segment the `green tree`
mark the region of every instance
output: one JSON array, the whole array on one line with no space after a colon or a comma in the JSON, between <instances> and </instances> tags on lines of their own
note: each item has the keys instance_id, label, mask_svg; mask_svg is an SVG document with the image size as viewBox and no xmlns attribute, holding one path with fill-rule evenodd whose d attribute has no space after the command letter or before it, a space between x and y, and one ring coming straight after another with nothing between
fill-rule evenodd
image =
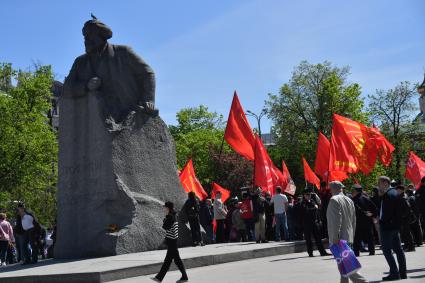
<instances>
[{"instance_id":1,"label":"green tree","mask_svg":"<svg viewBox=\"0 0 425 283\"><path fill-rule=\"evenodd\" d=\"M402 82L391 90L377 90L374 95L369 95L369 110L373 117L380 125L384 133L394 145L395 149L393 163L390 174L399 180L403 180L402 165L410 146L409 137L414 128L412 125L413 117L412 115L417 108L412 101L413 98L416 94L416 87L409 82Z\"/></svg>"},{"instance_id":2,"label":"green tree","mask_svg":"<svg viewBox=\"0 0 425 283\"><path fill-rule=\"evenodd\" d=\"M285 160L295 182L299 185L304 184L303 170L300 157L304 155L312 167L314 159L319 130L330 138L333 112L363 122L367 121L367 115L363 110L364 101L361 97L361 90L358 83L348 83L349 67L337 67L326 61L319 64L311 64L303 60L293 71L291 79L280 88L279 95L270 94L266 106L269 118L273 119L274 125L273 130L277 140L276 148L272 150L272 156L277 165L281 162L275 158Z\"/></svg>"},{"instance_id":3,"label":"green tree","mask_svg":"<svg viewBox=\"0 0 425 283\"><path fill-rule=\"evenodd\" d=\"M43 223L51 224L55 217L55 196L57 152L57 141L56 136L48 123L47 113L50 107L50 103L52 80L52 74L50 66L37 66L34 71L15 71L10 64L0 64L0 111L1 115L0 124L0 191L1 201L0 206L4 209L10 208L12 201L24 201L29 208L33 210ZM16 86L12 86L11 81L16 81Z\"/></svg>"},{"instance_id":4,"label":"green tree","mask_svg":"<svg viewBox=\"0 0 425 283\"><path fill-rule=\"evenodd\" d=\"M176 150L177 162L180 169L184 167L185 163L192 157L195 169L199 180L204 184L208 184L213 181L215 173L214 164L210 152L211 148L220 149L224 134L224 128L223 117L215 112L209 112L207 106L201 106L194 108L184 108L176 114L178 125L169 127L176 144Z\"/></svg>"},{"instance_id":5,"label":"green tree","mask_svg":"<svg viewBox=\"0 0 425 283\"><path fill-rule=\"evenodd\" d=\"M175 140L176 148L177 161L179 168L183 168L186 162L192 157L195 169L198 178L208 192L211 188L211 182L216 182L226 188L233 191L243 186L247 181L251 181L252 177L252 163L244 159L236 153L223 141L225 124L223 121L223 117L215 112L209 112L206 106L202 105L198 107L181 109L177 114L177 125L169 126L171 132Z\"/></svg>"}]
</instances>

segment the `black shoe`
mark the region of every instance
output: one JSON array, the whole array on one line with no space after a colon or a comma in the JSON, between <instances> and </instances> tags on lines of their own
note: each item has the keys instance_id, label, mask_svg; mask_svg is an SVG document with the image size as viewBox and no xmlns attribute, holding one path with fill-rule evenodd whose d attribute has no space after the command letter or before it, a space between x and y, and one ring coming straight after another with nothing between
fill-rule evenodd
<instances>
[{"instance_id":1,"label":"black shoe","mask_svg":"<svg viewBox=\"0 0 425 283\"><path fill-rule=\"evenodd\" d=\"M267 240L263 240L262 243L268 243L268 241Z\"/></svg>"},{"instance_id":2,"label":"black shoe","mask_svg":"<svg viewBox=\"0 0 425 283\"><path fill-rule=\"evenodd\" d=\"M187 282L189 281L188 278L181 278L177 281L176 282L176 283Z\"/></svg>"},{"instance_id":3,"label":"black shoe","mask_svg":"<svg viewBox=\"0 0 425 283\"><path fill-rule=\"evenodd\" d=\"M150 279L156 282L162 282L162 280L161 280L156 277L153 277Z\"/></svg>"},{"instance_id":4,"label":"black shoe","mask_svg":"<svg viewBox=\"0 0 425 283\"><path fill-rule=\"evenodd\" d=\"M326 253L321 253L321 256L331 256L332 254L325 252Z\"/></svg>"},{"instance_id":5,"label":"black shoe","mask_svg":"<svg viewBox=\"0 0 425 283\"><path fill-rule=\"evenodd\" d=\"M314 255L313 254L309 254L309 257L314 257Z\"/></svg>"},{"instance_id":6,"label":"black shoe","mask_svg":"<svg viewBox=\"0 0 425 283\"><path fill-rule=\"evenodd\" d=\"M259 240L257 240L256 243L261 243L261 241Z\"/></svg>"},{"instance_id":7,"label":"black shoe","mask_svg":"<svg viewBox=\"0 0 425 283\"><path fill-rule=\"evenodd\" d=\"M400 276L398 275L389 275L387 276L382 278L382 281L395 281L400 280Z\"/></svg>"},{"instance_id":8,"label":"black shoe","mask_svg":"<svg viewBox=\"0 0 425 283\"><path fill-rule=\"evenodd\" d=\"M403 279L407 279L407 275L405 274L400 274L400 278Z\"/></svg>"},{"instance_id":9,"label":"black shoe","mask_svg":"<svg viewBox=\"0 0 425 283\"><path fill-rule=\"evenodd\" d=\"M31 261L25 261L21 264L23 265L27 265L31 264Z\"/></svg>"}]
</instances>

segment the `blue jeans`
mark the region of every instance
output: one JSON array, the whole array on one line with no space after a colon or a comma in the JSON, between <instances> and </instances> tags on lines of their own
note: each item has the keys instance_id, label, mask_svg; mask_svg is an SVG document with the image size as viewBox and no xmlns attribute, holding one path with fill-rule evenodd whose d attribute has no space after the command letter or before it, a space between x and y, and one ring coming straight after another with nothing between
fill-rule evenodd
<instances>
[{"instance_id":1,"label":"blue jeans","mask_svg":"<svg viewBox=\"0 0 425 283\"><path fill-rule=\"evenodd\" d=\"M254 241L256 240L255 229L255 223L253 219L251 218L249 219L244 219L244 221L248 238L248 241Z\"/></svg>"},{"instance_id":2,"label":"blue jeans","mask_svg":"<svg viewBox=\"0 0 425 283\"><path fill-rule=\"evenodd\" d=\"M275 235L276 241L280 241L281 239L281 228L283 228L284 232L284 236L286 241L290 240L289 239L289 234L288 230L286 213L281 213L283 214L275 214L275 219L276 223L275 230Z\"/></svg>"},{"instance_id":3,"label":"blue jeans","mask_svg":"<svg viewBox=\"0 0 425 283\"><path fill-rule=\"evenodd\" d=\"M6 263L7 252L8 248L8 243L10 242L6 241L0 241L0 262L2 263Z\"/></svg>"},{"instance_id":4,"label":"blue jeans","mask_svg":"<svg viewBox=\"0 0 425 283\"><path fill-rule=\"evenodd\" d=\"M406 260L404 252L401 245L400 235L398 230L383 230L381 227L381 238L382 250L388 264L390 268L390 275L398 276L399 275L406 275ZM397 259L399 265L399 269L392 254L392 250L396 253Z\"/></svg>"}]
</instances>

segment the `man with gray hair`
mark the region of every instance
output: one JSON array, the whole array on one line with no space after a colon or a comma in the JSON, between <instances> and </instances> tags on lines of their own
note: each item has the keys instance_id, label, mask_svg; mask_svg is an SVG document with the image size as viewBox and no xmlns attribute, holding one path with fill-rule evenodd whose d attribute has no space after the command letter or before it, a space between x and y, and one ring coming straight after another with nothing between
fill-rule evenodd
<instances>
[{"instance_id":1,"label":"man with gray hair","mask_svg":"<svg viewBox=\"0 0 425 283\"><path fill-rule=\"evenodd\" d=\"M340 240L345 240L350 245L352 245L354 238L354 234L356 223L355 207L352 200L343 194L342 190L344 186L340 181L334 181L329 184L332 196L327 209L327 223L329 238L329 244L338 244ZM363 276L356 272L352 274L347 278L341 276L340 282L345 283L349 282L349 278L353 282L368 282Z\"/></svg>"}]
</instances>

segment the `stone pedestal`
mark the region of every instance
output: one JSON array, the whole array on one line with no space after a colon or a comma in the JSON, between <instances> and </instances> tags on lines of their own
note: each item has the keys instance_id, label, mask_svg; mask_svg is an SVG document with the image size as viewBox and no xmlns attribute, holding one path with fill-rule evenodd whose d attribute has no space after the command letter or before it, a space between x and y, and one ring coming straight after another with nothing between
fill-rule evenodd
<instances>
[{"instance_id":1,"label":"stone pedestal","mask_svg":"<svg viewBox=\"0 0 425 283\"><path fill-rule=\"evenodd\" d=\"M56 258L74 258L106 256L157 249L163 241L164 233L161 227L164 216L163 202L167 200L175 202L178 210L187 198L179 181L176 164L174 143L166 125L159 117L152 117L141 111L131 111L119 125L105 120L103 101L100 93L92 92L87 95L79 98L62 96L60 102L59 147L59 168L57 228L57 240L54 253ZM116 225L119 230L115 232L109 232L108 225Z\"/></svg>"}]
</instances>

